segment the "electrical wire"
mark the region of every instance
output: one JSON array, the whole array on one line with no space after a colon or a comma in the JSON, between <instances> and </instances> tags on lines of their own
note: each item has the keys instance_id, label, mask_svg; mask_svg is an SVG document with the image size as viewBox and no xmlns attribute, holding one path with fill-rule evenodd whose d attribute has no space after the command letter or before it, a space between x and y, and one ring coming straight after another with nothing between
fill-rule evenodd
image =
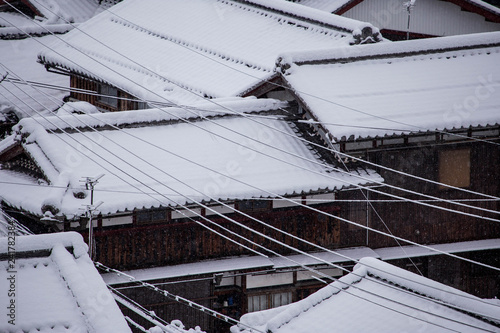
<instances>
[{"instance_id":1,"label":"electrical wire","mask_svg":"<svg viewBox=\"0 0 500 333\"><path fill-rule=\"evenodd\" d=\"M141 66L128 57L104 44L98 40L84 32L77 27L75 28L80 31L89 37L98 42L110 50L124 57L137 65ZM488 212L494 214L500 214L497 210L491 210L480 207L472 206L459 203L454 203L457 205L463 206L471 209L475 209ZM411 191L388 184L384 184L384 185L413 194L421 195L427 197L436 199L436 197L431 196L424 194ZM496 220L494 219L490 219L487 217L483 217L478 215L466 213L463 214L473 217L489 220ZM422 204L424 205L438 209L450 211L455 211L443 207L435 206L428 204ZM213 101L212 102L223 108L228 109L228 111L235 112L234 110L231 110ZM112 69L100 62L92 58L90 58L102 65L111 70ZM366 179L366 177L359 176L357 177L366 181L370 181L370 179ZM376 192L385 195L394 196L385 192ZM69 45L85 55L88 56L80 50L69 44ZM254 138L247 137L245 138L255 141L259 141ZM165 99L164 97L157 94L154 94L158 97ZM51 50L63 57L64 56L53 50ZM142 66L146 71L152 71L146 68ZM271 145L266 145L271 148L276 148ZM126 79L131 80L118 73L117 73ZM444 202L447 202L446 199L440 199ZM363 188L363 187L358 184L354 185ZM163 79L169 81L164 76ZM185 88L179 85L180 88L184 89ZM319 163L316 161L311 161L314 163ZM232 129L226 128L227 129L231 131ZM67 60L72 62L69 58ZM161 111L166 112L165 109ZM205 116L201 118L206 119ZM274 131L278 129L273 128ZM339 168L335 170L340 171ZM186 120L180 119L182 121ZM215 124L220 126L220 124ZM381 185L384 183L380 183Z\"/></svg>"},{"instance_id":2,"label":"electrical wire","mask_svg":"<svg viewBox=\"0 0 500 333\"><path fill-rule=\"evenodd\" d=\"M455 204L463 206L467 206L469 208L485 211L496 214L500 212L492 210L485 209L480 207L471 206L459 203L455 203ZM484 217L477 215L464 212L460 212L459 214L464 214L469 216L472 217L489 220L494 220L496 219L491 219L487 217ZM459 212L454 210L438 206L431 205L429 204L422 203L420 204L424 205L438 209L450 211L455 212ZM397 189L412 193L413 194L423 195L424 196L434 198L436 199L436 197L429 196L424 194L412 192L402 188L396 187ZM103 44L105 46L111 50L123 56L131 61L133 61L132 60L122 54ZM378 193L395 197L398 197L391 194L384 192L377 191L375 190L376 193ZM358 177L364 180L369 181L370 181L370 179L366 179L366 177L357 176ZM382 184L386 186L393 187L395 187L394 186L386 184L380 183L382 186ZM95 61L106 67L111 70L110 68L103 64L93 59ZM247 137L246 138L254 141L258 141L253 138ZM350 184L357 186L361 188L365 188L357 184ZM180 120L189 123L192 123L184 119L180 119ZM271 145L267 145L268 147L273 148L275 148ZM163 97L156 94L159 98L165 98ZM169 112L165 110L164 110L160 110L167 113ZM94 38L90 36L88 37L90 37L99 42L99 41ZM311 161L311 162L315 163L319 163L316 161ZM440 200L446 202L445 198ZM83 52L79 50L75 48L78 52ZM226 129L231 131L231 129L224 127ZM168 113L172 116L177 116L175 115L170 114L172 113ZM116 73L122 76L124 76L119 73ZM87 54L83 53L84 55L88 56ZM69 58L67 60L72 62ZM341 170L336 169L337 171L341 171L342 172ZM131 80L125 77L123 77L126 79ZM75 47L69 44L67 44L73 47ZM233 110L229 110L233 112L235 111ZM203 119L207 119L204 116ZM215 124L220 126L222 126L219 124ZM58 36L55 37L57 37L61 40ZM57 53L57 52L53 50L53 51ZM356 177L356 175L352 175L354 176ZM406 199L410 201L412 200ZM145 69L148 70L149 72L149 69ZM188 111L190 110L185 109ZM225 106L220 106L223 107ZM273 156L268 156L271 157ZM332 166L327 166L330 167Z\"/></svg>"},{"instance_id":3,"label":"electrical wire","mask_svg":"<svg viewBox=\"0 0 500 333\"><path fill-rule=\"evenodd\" d=\"M300 252L306 255L307 255L309 254L299 251ZM326 263L331 265L331 263L324 262ZM308 267L303 266L306 268ZM101 158L102 158L102 157L101 156Z\"/></svg>"}]
</instances>

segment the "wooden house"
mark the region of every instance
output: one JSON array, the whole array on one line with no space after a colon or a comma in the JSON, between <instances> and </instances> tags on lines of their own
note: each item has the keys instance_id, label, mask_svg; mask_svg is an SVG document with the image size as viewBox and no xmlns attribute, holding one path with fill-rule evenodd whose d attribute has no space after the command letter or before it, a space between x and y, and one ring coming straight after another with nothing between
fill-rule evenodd
<instances>
[{"instance_id":1,"label":"wooden house","mask_svg":"<svg viewBox=\"0 0 500 333\"><path fill-rule=\"evenodd\" d=\"M261 311L244 315L240 324L231 328L232 333L261 331L271 333L306 333L310 332L325 333L331 332L334 326L336 332L364 332L368 331L385 332L445 332L452 330L463 332L481 332L486 331L497 332L500 328L500 318L498 314L498 305L462 292L418 275L401 269L373 258L363 258L349 274L329 284L305 299L276 309Z\"/></svg>"},{"instance_id":2,"label":"wooden house","mask_svg":"<svg viewBox=\"0 0 500 333\"><path fill-rule=\"evenodd\" d=\"M369 22L380 29L382 35L386 38L394 41L399 40L436 37L496 31L500 31L500 9L485 1L477 0L422 0L414 1L392 0L345 0L333 1L311 0L292 0L293 2L319 9L341 16Z\"/></svg>"},{"instance_id":3,"label":"wooden house","mask_svg":"<svg viewBox=\"0 0 500 333\"><path fill-rule=\"evenodd\" d=\"M72 92L70 98L91 103L106 111L130 110L179 104L185 104L209 98L244 96L260 96L275 87L272 83L276 76L273 70L277 55L282 52L335 47L347 47L352 44L377 42L381 40L378 30L370 24L331 15L325 12L276 0L263 2L259 1L232 1L198 0L194 2L178 1L145 1L131 0L120 3L85 23L63 37L63 42L53 46L53 50L40 52L39 61L49 70L70 76ZM270 83L258 91L252 89L263 82Z\"/></svg>"},{"instance_id":4,"label":"wooden house","mask_svg":"<svg viewBox=\"0 0 500 333\"><path fill-rule=\"evenodd\" d=\"M114 268L132 270L131 275L145 271L147 275L139 278L153 281L183 296L235 317L248 311L249 302L254 310L285 304L305 296L318 289L318 282L309 276L300 276L297 265L284 260L268 261L269 256L294 255L294 247L306 252L321 251L313 243L329 249L345 245L336 217L339 213L338 193L356 186L382 182L382 178L369 167L349 172L338 171L333 160L302 139L321 142L300 124L287 120L295 105L276 100L247 98L216 101L190 107L147 110L23 119L15 128L15 132L0 143L1 181L0 194L5 209L36 232L78 231L89 240L89 213L94 213L95 260ZM119 280L127 295L170 320L180 319L188 326L200 325L209 332L218 331L217 324L205 315L168 301L141 289L134 289ZM372 254L369 249L363 248L348 254L360 258L360 252ZM300 242L285 233L306 239L309 243ZM347 261L334 255L336 261ZM266 299L276 297L274 304ZM326 270L332 275L340 272Z\"/></svg>"},{"instance_id":5,"label":"wooden house","mask_svg":"<svg viewBox=\"0 0 500 333\"><path fill-rule=\"evenodd\" d=\"M324 141L343 163L346 169L363 164L375 168L384 178L383 186L371 189L365 188L340 194L337 198L341 207L341 215L359 224L342 224L341 234L349 245L364 245L374 249L405 244L392 238L391 234L419 244L440 244L478 240L497 239L500 234L498 219L500 190L498 165L500 156L499 143L500 104L498 83L500 54L500 33L489 33L353 47L351 54L337 50L282 55L279 67L283 74L283 84L289 87L299 105L299 116L323 137ZM397 264L415 268L430 277L483 297L493 297L499 294L498 272L444 257L437 259L419 255L413 262L402 260ZM476 251L471 247L463 256L498 267L498 250L481 248ZM441 269L443 263L452 268L450 275ZM374 228L368 232L365 227Z\"/></svg>"}]
</instances>

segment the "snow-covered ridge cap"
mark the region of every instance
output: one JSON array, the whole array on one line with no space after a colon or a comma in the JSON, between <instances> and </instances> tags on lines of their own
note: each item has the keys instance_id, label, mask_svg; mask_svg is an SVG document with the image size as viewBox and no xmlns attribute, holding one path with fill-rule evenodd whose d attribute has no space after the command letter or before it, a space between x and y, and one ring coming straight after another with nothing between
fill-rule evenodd
<instances>
[{"instance_id":1,"label":"snow-covered ridge cap","mask_svg":"<svg viewBox=\"0 0 500 333\"><path fill-rule=\"evenodd\" d=\"M66 248L73 248L73 253L76 259L87 253L88 249L87 245L84 243L83 238L78 232L62 232L60 233L45 234L39 235L16 236L15 243L15 252L17 253L46 250L52 250L55 246L60 245ZM7 252L9 239L8 237L2 237L0 240L0 250Z\"/></svg>"},{"instance_id":2,"label":"snow-covered ridge cap","mask_svg":"<svg viewBox=\"0 0 500 333\"><path fill-rule=\"evenodd\" d=\"M285 15L294 17L314 23L327 26L334 29L356 34L355 32L360 32L364 29L369 29L372 35L374 36L379 34L379 29L369 23L335 15L316 9L291 2L279 0L232 0L236 2L247 3L258 7L277 12Z\"/></svg>"},{"instance_id":3,"label":"snow-covered ridge cap","mask_svg":"<svg viewBox=\"0 0 500 333\"><path fill-rule=\"evenodd\" d=\"M253 97L247 98L228 98L193 104L188 106L126 111L111 112L87 115L70 115L43 117L24 118L14 127L14 131L20 134L30 134L41 127L46 130L55 131L63 129L86 128L95 128L111 126L118 126L137 125L150 126L154 124L163 124L167 122L189 120L205 117L232 115L238 115L242 113L246 113L270 111L275 111L288 106L289 103L273 99L257 99Z\"/></svg>"},{"instance_id":4,"label":"snow-covered ridge cap","mask_svg":"<svg viewBox=\"0 0 500 333\"><path fill-rule=\"evenodd\" d=\"M280 55L276 65L284 74L291 65L305 65L327 63L342 63L369 60L380 58L399 58L423 54L441 53L460 50L488 48L500 46L500 32L490 32L484 33L424 39L405 41L380 43L364 45L358 45L327 50L322 50L299 52L292 52Z\"/></svg>"}]
</instances>

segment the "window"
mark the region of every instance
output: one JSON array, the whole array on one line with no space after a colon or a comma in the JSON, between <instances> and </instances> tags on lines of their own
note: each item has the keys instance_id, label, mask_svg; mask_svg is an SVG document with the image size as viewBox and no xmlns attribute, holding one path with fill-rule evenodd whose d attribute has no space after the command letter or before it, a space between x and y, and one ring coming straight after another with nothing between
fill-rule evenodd
<instances>
[{"instance_id":1,"label":"window","mask_svg":"<svg viewBox=\"0 0 500 333\"><path fill-rule=\"evenodd\" d=\"M248 312L251 312L264 310L269 308L268 305L268 295L257 295L255 296L249 296L248 299Z\"/></svg>"},{"instance_id":2,"label":"window","mask_svg":"<svg viewBox=\"0 0 500 333\"><path fill-rule=\"evenodd\" d=\"M118 92L117 88L104 84L100 84L99 87L99 92L100 96L98 96L98 101L114 108L118 108Z\"/></svg>"},{"instance_id":3,"label":"window","mask_svg":"<svg viewBox=\"0 0 500 333\"><path fill-rule=\"evenodd\" d=\"M272 201L270 200L244 200L239 202L238 203L238 208L239 210L248 211L262 211L270 209Z\"/></svg>"},{"instance_id":4,"label":"window","mask_svg":"<svg viewBox=\"0 0 500 333\"><path fill-rule=\"evenodd\" d=\"M136 102L137 104L137 105L136 109L139 110L148 109L150 108L148 104L145 102L140 101Z\"/></svg>"},{"instance_id":5,"label":"window","mask_svg":"<svg viewBox=\"0 0 500 333\"><path fill-rule=\"evenodd\" d=\"M260 295L248 296L248 312L259 311L277 307L288 304L292 303L292 292L282 292L278 293L262 294Z\"/></svg>"},{"instance_id":6,"label":"window","mask_svg":"<svg viewBox=\"0 0 500 333\"><path fill-rule=\"evenodd\" d=\"M439 153L439 182L452 186L459 187L470 187L470 148L465 149L451 150L444 150ZM445 189L445 186L440 186L441 189Z\"/></svg>"},{"instance_id":7,"label":"window","mask_svg":"<svg viewBox=\"0 0 500 333\"><path fill-rule=\"evenodd\" d=\"M141 224L150 223L154 223L168 221L169 219L168 211L165 209L157 209L153 210L147 210L137 211L136 214L136 222Z\"/></svg>"}]
</instances>

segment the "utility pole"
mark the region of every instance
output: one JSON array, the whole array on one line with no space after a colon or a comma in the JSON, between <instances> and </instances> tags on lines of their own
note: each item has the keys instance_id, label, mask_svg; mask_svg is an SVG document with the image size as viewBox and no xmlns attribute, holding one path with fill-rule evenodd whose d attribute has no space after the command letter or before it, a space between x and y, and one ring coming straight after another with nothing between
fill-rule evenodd
<instances>
[{"instance_id":1,"label":"utility pole","mask_svg":"<svg viewBox=\"0 0 500 333\"><path fill-rule=\"evenodd\" d=\"M95 249L94 239L93 232L93 219L92 221L93 214L102 203L101 201L98 205L94 206L94 190L95 186L98 182L104 175L104 173L96 177L84 177L84 180L81 182L85 182L85 188L91 192L91 200L90 205L85 205L85 215L88 219L89 237L88 241L89 251L89 257L94 261Z\"/></svg>"}]
</instances>

